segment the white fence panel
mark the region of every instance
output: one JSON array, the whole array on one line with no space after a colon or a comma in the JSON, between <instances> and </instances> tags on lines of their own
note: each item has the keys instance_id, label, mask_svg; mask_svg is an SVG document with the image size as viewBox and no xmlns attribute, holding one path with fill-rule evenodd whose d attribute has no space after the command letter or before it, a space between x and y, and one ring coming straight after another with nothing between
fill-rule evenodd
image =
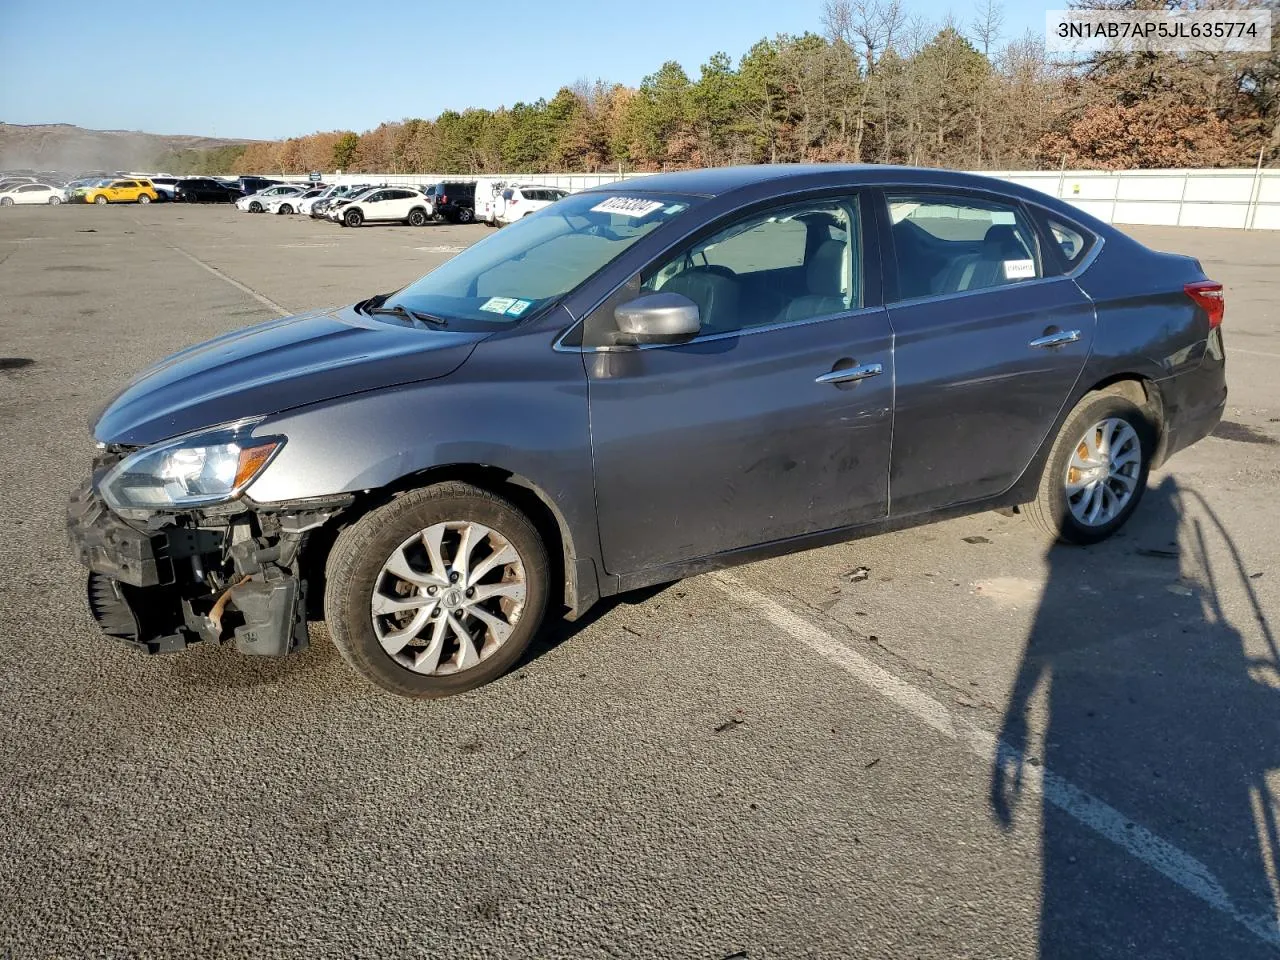
<instances>
[{"instance_id":1,"label":"white fence panel","mask_svg":"<svg viewBox=\"0 0 1280 960\"><path fill-rule=\"evenodd\" d=\"M1098 218L1112 223L1220 227L1243 229L1280 229L1280 169L1194 169L1186 170L1095 171L1063 170L977 172L1058 197ZM516 173L485 175L511 184L558 186L572 191L649 175L638 172L620 174L616 172L546 174ZM326 175L326 183L382 183L426 186L446 179L476 179L468 176L435 174L342 174Z\"/></svg>"},{"instance_id":2,"label":"white fence panel","mask_svg":"<svg viewBox=\"0 0 1280 960\"><path fill-rule=\"evenodd\" d=\"M1105 221L1121 224L1200 226L1245 229L1280 229L1280 170L1220 169L1192 169L1188 170L1094 171L1007 171L984 174L1054 195Z\"/></svg>"}]
</instances>

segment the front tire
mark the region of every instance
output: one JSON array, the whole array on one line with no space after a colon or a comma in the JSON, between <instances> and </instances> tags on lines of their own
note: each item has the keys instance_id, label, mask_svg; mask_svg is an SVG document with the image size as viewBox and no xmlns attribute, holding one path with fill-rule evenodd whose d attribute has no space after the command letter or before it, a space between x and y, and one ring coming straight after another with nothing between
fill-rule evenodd
<instances>
[{"instance_id":1,"label":"front tire","mask_svg":"<svg viewBox=\"0 0 1280 960\"><path fill-rule=\"evenodd\" d=\"M13 198L8 197L0 198L0 205L5 206L13 206L14 202Z\"/></svg>"},{"instance_id":2,"label":"front tire","mask_svg":"<svg viewBox=\"0 0 1280 960\"><path fill-rule=\"evenodd\" d=\"M1084 545L1102 541L1117 532L1133 514L1145 492L1152 454L1156 448L1157 428L1147 413L1127 398L1114 394L1098 393L1086 395L1068 417L1059 432L1043 472L1037 498L1022 509L1027 518L1047 534L1064 543Z\"/></svg>"},{"instance_id":3,"label":"front tire","mask_svg":"<svg viewBox=\"0 0 1280 960\"><path fill-rule=\"evenodd\" d=\"M62 198L55 195L50 197L48 201L49 205L58 205L62 203Z\"/></svg>"},{"instance_id":4,"label":"front tire","mask_svg":"<svg viewBox=\"0 0 1280 960\"><path fill-rule=\"evenodd\" d=\"M391 692L407 697L436 698L464 692L496 679L516 664L542 623L548 596L549 568L545 547L531 522L510 503L491 492L467 484L447 482L408 492L367 514L340 534L327 559L325 609L330 634L341 655L366 679Z\"/></svg>"},{"instance_id":5,"label":"front tire","mask_svg":"<svg viewBox=\"0 0 1280 960\"><path fill-rule=\"evenodd\" d=\"M364 218L359 210L349 210L344 214L343 219L344 224L349 227L361 227Z\"/></svg>"},{"instance_id":6,"label":"front tire","mask_svg":"<svg viewBox=\"0 0 1280 960\"><path fill-rule=\"evenodd\" d=\"M104 195L99 195L94 198L94 203L100 205L105 205L109 202L107 197Z\"/></svg>"},{"instance_id":7,"label":"front tire","mask_svg":"<svg viewBox=\"0 0 1280 960\"><path fill-rule=\"evenodd\" d=\"M252 201L248 208L250 213L261 213L264 209L261 203L257 201Z\"/></svg>"},{"instance_id":8,"label":"front tire","mask_svg":"<svg viewBox=\"0 0 1280 960\"><path fill-rule=\"evenodd\" d=\"M407 221L408 225L414 227L419 227L424 226L427 221L427 217L424 211L420 209L414 209L409 214Z\"/></svg>"},{"instance_id":9,"label":"front tire","mask_svg":"<svg viewBox=\"0 0 1280 960\"><path fill-rule=\"evenodd\" d=\"M289 204L282 204L277 212L281 215L291 214L295 213L293 207Z\"/></svg>"}]
</instances>

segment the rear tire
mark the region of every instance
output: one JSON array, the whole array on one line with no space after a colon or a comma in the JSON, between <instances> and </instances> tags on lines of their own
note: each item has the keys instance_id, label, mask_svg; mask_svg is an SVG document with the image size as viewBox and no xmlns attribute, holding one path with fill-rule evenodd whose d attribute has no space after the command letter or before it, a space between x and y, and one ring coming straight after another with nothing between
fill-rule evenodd
<instances>
[{"instance_id":1,"label":"rear tire","mask_svg":"<svg viewBox=\"0 0 1280 960\"><path fill-rule=\"evenodd\" d=\"M511 503L490 492L467 484L448 482L414 490L367 514L339 535L327 559L324 609L330 635L342 656L367 680L391 692L407 697L436 698L464 692L492 681L515 666L542 623L549 590L549 567L545 548L533 525ZM426 578L437 566L423 545L445 525L487 533L449 534L450 542L436 541L442 569L478 572L488 552L513 551L514 560L495 566L481 578L490 591L499 586L504 597L475 601L471 607L447 607L448 602L458 603L468 584L465 573L456 588L428 586ZM394 614L375 613L375 595L383 602L399 602L413 607ZM464 626L475 641L465 655L463 639L452 629L454 621ZM461 543L470 542L472 564L462 559ZM442 613L446 619L439 642L433 634ZM483 603L479 615L468 612ZM408 566L408 555L415 556L415 565ZM420 613L422 626L413 628ZM416 578L407 581L400 570ZM392 571L392 559L400 561Z\"/></svg>"},{"instance_id":2,"label":"rear tire","mask_svg":"<svg viewBox=\"0 0 1280 960\"><path fill-rule=\"evenodd\" d=\"M474 221L474 212L472 209L463 207L458 211L458 222L464 224L468 224Z\"/></svg>"},{"instance_id":3,"label":"rear tire","mask_svg":"<svg viewBox=\"0 0 1280 960\"><path fill-rule=\"evenodd\" d=\"M1036 499L1023 507L1023 514L1046 534L1063 543L1085 545L1103 541L1124 526L1140 502L1147 483L1151 457L1157 446L1158 429L1148 413L1123 396L1107 393L1096 393L1085 396L1063 423L1045 466Z\"/></svg>"},{"instance_id":4,"label":"rear tire","mask_svg":"<svg viewBox=\"0 0 1280 960\"><path fill-rule=\"evenodd\" d=\"M420 209L413 209L409 214L407 221L408 225L414 227L420 227L425 225L427 221L427 217L424 211Z\"/></svg>"},{"instance_id":5,"label":"rear tire","mask_svg":"<svg viewBox=\"0 0 1280 960\"><path fill-rule=\"evenodd\" d=\"M151 204L151 197L146 194L141 194L136 201L140 204Z\"/></svg>"}]
</instances>

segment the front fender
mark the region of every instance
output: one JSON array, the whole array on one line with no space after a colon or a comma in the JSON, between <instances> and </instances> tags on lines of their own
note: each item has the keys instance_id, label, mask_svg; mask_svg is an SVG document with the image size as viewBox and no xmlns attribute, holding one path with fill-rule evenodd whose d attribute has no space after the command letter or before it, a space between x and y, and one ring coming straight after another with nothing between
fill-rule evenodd
<instances>
[{"instance_id":1,"label":"front fender","mask_svg":"<svg viewBox=\"0 0 1280 960\"><path fill-rule=\"evenodd\" d=\"M262 475L245 492L254 501L271 503L380 489L416 473L456 465L477 465L514 473L536 487L559 509L579 554L594 558L598 551L588 413L587 380L580 355L553 351L554 332L545 329L499 336L483 341L459 370L435 381L388 388L311 405L264 420L254 431L259 435L284 435L288 442Z\"/></svg>"}]
</instances>

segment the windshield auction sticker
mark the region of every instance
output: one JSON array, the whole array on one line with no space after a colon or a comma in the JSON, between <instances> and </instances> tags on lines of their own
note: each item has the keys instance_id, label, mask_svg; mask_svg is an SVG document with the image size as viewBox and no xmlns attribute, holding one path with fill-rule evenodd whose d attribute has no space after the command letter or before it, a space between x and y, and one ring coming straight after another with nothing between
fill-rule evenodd
<instances>
[{"instance_id":1,"label":"windshield auction sticker","mask_svg":"<svg viewBox=\"0 0 1280 960\"><path fill-rule=\"evenodd\" d=\"M625 216L637 219L645 217L664 206L663 202L630 197L611 197L591 208L591 212L597 212Z\"/></svg>"},{"instance_id":2,"label":"windshield auction sticker","mask_svg":"<svg viewBox=\"0 0 1280 960\"><path fill-rule=\"evenodd\" d=\"M1266 52L1271 50L1272 13L1269 9L1169 10L1074 9L1047 11L1046 16L1046 50L1060 53L1118 52Z\"/></svg>"},{"instance_id":3,"label":"windshield auction sticker","mask_svg":"<svg viewBox=\"0 0 1280 960\"><path fill-rule=\"evenodd\" d=\"M507 312L510 308L518 302L515 298L505 297L490 297L486 302L480 305L479 310L484 311L502 314Z\"/></svg>"}]
</instances>

